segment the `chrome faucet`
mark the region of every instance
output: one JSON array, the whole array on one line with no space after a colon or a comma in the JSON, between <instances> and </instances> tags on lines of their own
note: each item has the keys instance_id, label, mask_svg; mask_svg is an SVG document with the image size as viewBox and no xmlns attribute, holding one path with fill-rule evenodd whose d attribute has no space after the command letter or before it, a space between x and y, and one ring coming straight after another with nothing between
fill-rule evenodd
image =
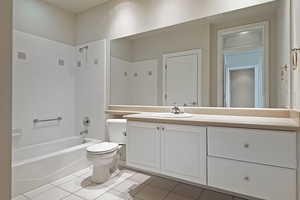
<instances>
[{"instance_id":1,"label":"chrome faucet","mask_svg":"<svg viewBox=\"0 0 300 200\"><path fill-rule=\"evenodd\" d=\"M83 122L82 120L83 127L84 125L84 130L80 132L80 135L84 137L87 135L88 135L89 131L88 133L88 127L90 126L91 120L90 121L89 117L84 117Z\"/></svg>"},{"instance_id":2,"label":"chrome faucet","mask_svg":"<svg viewBox=\"0 0 300 200\"><path fill-rule=\"evenodd\" d=\"M176 114L180 114L181 112L180 108L176 105L178 104L174 104L172 108L171 109L171 113Z\"/></svg>"},{"instance_id":3,"label":"chrome faucet","mask_svg":"<svg viewBox=\"0 0 300 200\"><path fill-rule=\"evenodd\" d=\"M88 133L88 129L84 129L86 130L80 132L81 137L82 136L86 136Z\"/></svg>"}]
</instances>

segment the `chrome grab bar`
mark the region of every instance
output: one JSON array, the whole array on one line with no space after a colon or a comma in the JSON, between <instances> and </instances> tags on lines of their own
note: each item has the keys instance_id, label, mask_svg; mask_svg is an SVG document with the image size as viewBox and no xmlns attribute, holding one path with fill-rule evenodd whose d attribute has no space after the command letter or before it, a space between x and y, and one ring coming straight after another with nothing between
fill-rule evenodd
<instances>
[{"instance_id":1,"label":"chrome grab bar","mask_svg":"<svg viewBox=\"0 0 300 200\"><path fill-rule=\"evenodd\" d=\"M39 119L34 119L33 122L34 124L42 122L58 121L61 121L62 119L62 117L56 117L58 118L50 119L41 120Z\"/></svg>"}]
</instances>

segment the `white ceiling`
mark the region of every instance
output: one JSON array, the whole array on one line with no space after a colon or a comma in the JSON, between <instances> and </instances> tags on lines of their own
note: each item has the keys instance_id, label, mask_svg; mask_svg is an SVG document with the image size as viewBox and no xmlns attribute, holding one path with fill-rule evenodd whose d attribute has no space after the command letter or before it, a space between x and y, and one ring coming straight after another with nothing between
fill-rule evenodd
<instances>
[{"instance_id":1,"label":"white ceiling","mask_svg":"<svg viewBox=\"0 0 300 200\"><path fill-rule=\"evenodd\" d=\"M72 12L77 13L84 11L90 8L94 7L107 1L109 0L43 0L51 4L64 9Z\"/></svg>"}]
</instances>

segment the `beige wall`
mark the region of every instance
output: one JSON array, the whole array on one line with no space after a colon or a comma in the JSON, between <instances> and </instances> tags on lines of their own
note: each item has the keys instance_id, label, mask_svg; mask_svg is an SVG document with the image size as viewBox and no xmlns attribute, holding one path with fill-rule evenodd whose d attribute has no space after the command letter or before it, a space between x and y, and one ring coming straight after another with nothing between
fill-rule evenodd
<instances>
[{"instance_id":1,"label":"beige wall","mask_svg":"<svg viewBox=\"0 0 300 200\"><path fill-rule=\"evenodd\" d=\"M210 106L209 97L209 86L210 82L209 80L210 76L208 76L210 68L209 59L210 48L209 44L210 38L210 24L201 20L194 21L158 30L140 34L129 37L113 40L111 43L111 56L119 58L131 62L136 62L148 60L158 60L157 79L157 99L158 105L162 105L162 93L163 95L162 86L163 56L164 54L180 52L195 49L202 49L202 60L201 73L202 77L200 77L202 88L201 87L202 95L201 94L202 102L202 106Z\"/></svg>"},{"instance_id":2,"label":"beige wall","mask_svg":"<svg viewBox=\"0 0 300 200\"><path fill-rule=\"evenodd\" d=\"M201 71L202 77L200 77L202 88L201 87L202 93L201 97L202 99L202 106L210 106L209 99L209 75L208 77L210 67L209 60L210 46L209 48L210 35L209 30L210 32L209 24L201 22L201 20L198 20L187 23L178 25L158 31L154 33L147 33L146 37L137 37L137 39L132 40L132 56L134 61L140 61L152 59L158 60L158 101L159 105L162 105L162 73L162 67L163 63L162 56L168 53L173 53L195 49L202 49L202 65Z\"/></svg>"},{"instance_id":3,"label":"beige wall","mask_svg":"<svg viewBox=\"0 0 300 200\"><path fill-rule=\"evenodd\" d=\"M0 108L0 167L0 200L10 200L10 194L11 180L10 182L11 174L11 101L11 79L12 63L11 59L12 43L12 9L11 0L1 0L0 3L0 45Z\"/></svg>"},{"instance_id":4,"label":"beige wall","mask_svg":"<svg viewBox=\"0 0 300 200\"><path fill-rule=\"evenodd\" d=\"M77 44L82 44L86 42L106 38L117 38L164 27L192 20L206 17L238 9L273 1L274 0L231 0L227 1L213 0L111 0L99 6L82 13L77 16Z\"/></svg>"},{"instance_id":5,"label":"beige wall","mask_svg":"<svg viewBox=\"0 0 300 200\"><path fill-rule=\"evenodd\" d=\"M126 38L121 38L123 39L119 39L113 40L110 42L111 56L117 58L128 61L128 62L132 62L132 41Z\"/></svg>"},{"instance_id":6,"label":"beige wall","mask_svg":"<svg viewBox=\"0 0 300 200\"><path fill-rule=\"evenodd\" d=\"M14 27L16 30L32 34L38 36L72 45L75 45L76 27L76 20L75 15L62 9L55 7L44 2L40 0L14 0Z\"/></svg>"}]
</instances>

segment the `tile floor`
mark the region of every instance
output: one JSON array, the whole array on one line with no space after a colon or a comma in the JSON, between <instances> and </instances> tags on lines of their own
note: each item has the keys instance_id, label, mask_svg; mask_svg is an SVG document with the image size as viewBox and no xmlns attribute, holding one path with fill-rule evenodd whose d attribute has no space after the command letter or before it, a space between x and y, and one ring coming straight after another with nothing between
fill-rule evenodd
<instances>
[{"instance_id":1,"label":"tile floor","mask_svg":"<svg viewBox=\"0 0 300 200\"><path fill-rule=\"evenodd\" d=\"M211 191L190 185L181 183L171 180L154 176L151 176L130 170L124 169L118 174L113 176L109 181L103 184L99 185L94 184L90 181L91 169L88 168L36 189L14 198L11 200L242 200L235 197L224 194Z\"/></svg>"}]
</instances>

